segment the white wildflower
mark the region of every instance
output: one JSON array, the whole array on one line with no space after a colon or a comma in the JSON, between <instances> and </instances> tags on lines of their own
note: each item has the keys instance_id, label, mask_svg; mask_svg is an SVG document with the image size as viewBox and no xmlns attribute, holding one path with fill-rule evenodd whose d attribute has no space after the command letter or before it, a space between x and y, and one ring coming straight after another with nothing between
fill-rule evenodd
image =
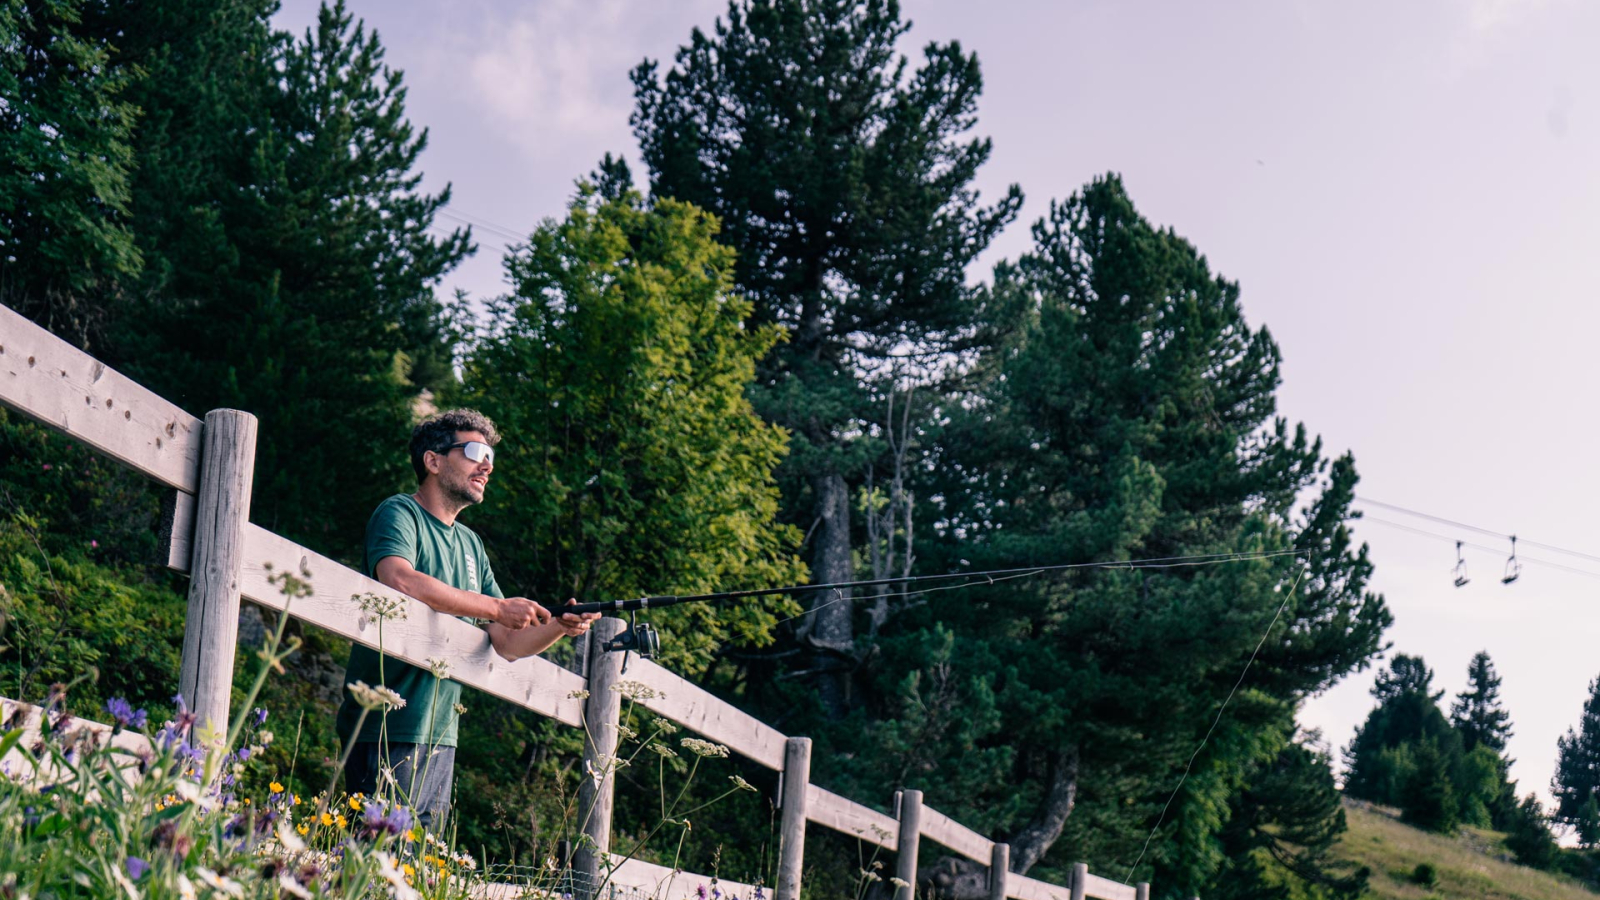
<instances>
[{"instance_id":1,"label":"white wildflower","mask_svg":"<svg viewBox=\"0 0 1600 900\"><path fill-rule=\"evenodd\" d=\"M301 900L310 900L311 894L288 870L279 873L278 880L280 888L285 892Z\"/></svg>"},{"instance_id":2,"label":"white wildflower","mask_svg":"<svg viewBox=\"0 0 1600 900\"><path fill-rule=\"evenodd\" d=\"M294 831L286 819L280 819L277 825L276 832L279 842L283 849L290 853L298 853L306 850L306 845Z\"/></svg>"},{"instance_id":3,"label":"white wildflower","mask_svg":"<svg viewBox=\"0 0 1600 900\"><path fill-rule=\"evenodd\" d=\"M237 882L229 878L220 876L211 869L197 866L193 871L205 885L237 900L242 900L244 893L243 887Z\"/></svg>"},{"instance_id":4,"label":"white wildflower","mask_svg":"<svg viewBox=\"0 0 1600 900\"><path fill-rule=\"evenodd\" d=\"M699 756L705 757L726 758L730 753L728 746L694 738L684 738L680 743L685 748Z\"/></svg>"},{"instance_id":5,"label":"white wildflower","mask_svg":"<svg viewBox=\"0 0 1600 900\"><path fill-rule=\"evenodd\" d=\"M391 709L403 708L406 704L406 700L388 687L382 686L373 687L360 680L346 685L358 705L368 710Z\"/></svg>"},{"instance_id":6,"label":"white wildflower","mask_svg":"<svg viewBox=\"0 0 1600 900\"><path fill-rule=\"evenodd\" d=\"M380 876L390 884L395 900L421 900L421 894L407 883L403 873L400 869L398 858L392 854L380 853L378 856Z\"/></svg>"}]
</instances>

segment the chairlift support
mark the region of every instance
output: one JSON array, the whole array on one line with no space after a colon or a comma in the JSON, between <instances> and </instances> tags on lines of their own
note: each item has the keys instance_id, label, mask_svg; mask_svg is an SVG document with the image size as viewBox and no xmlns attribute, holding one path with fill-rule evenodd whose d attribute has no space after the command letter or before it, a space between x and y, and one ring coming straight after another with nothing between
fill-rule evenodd
<instances>
[{"instance_id":1,"label":"chairlift support","mask_svg":"<svg viewBox=\"0 0 1600 900\"><path fill-rule=\"evenodd\" d=\"M1454 580L1454 585L1459 588L1468 584L1470 580L1468 574L1467 567L1462 552L1463 542L1458 540L1456 543L1457 555L1457 562L1453 571Z\"/></svg>"},{"instance_id":2,"label":"chairlift support","mask_svg":"<svg viewBox=\"0 0 1600 900\"><path fill-rule=\"evenodd\" d=\"M1510 536L1511 545L1511 554L1506 563L1502 580L1502 584L1510 584L1516 581L1520 576L1521 564L1516 555L1516 536Z\"/></svg>"}]
</instances>

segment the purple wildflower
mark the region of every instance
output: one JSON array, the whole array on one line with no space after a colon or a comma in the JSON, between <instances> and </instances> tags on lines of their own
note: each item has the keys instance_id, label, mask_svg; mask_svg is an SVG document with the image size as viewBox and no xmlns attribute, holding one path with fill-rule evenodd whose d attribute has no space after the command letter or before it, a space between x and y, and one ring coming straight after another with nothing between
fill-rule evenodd
<instances>
[{"instance_id":1,"label":"purple wildflower","mask_svg":"<svg viewBox=\"0 0 1600 900\"><path fill-rule=\"evenodd\" d=\"M753 900L764 900L764 894L763 887L759 884L755 886L753 897Z\"/></svg>"},{"instance_id":2,"label":"purple wildflower","mask_svg":"<svg viewBox=\"0 0 1600 900\"><path fill-rule=\"evenodd\" d=\"M707 900L708 896L707 887L703 884L697 886L695 893L697 900Z\"/></svg>"},{"instance_id":3,"label":"purple wildflower","mask_svg":"<svg viewBox=\"0 0 1600 900\"><path fill-rule=\"evenodd\" d=\"M398 835L407 830L411 824L411 816L409 811L397 805L386 812L380 803L372 802L366 807L364 824L366 836L373 837L383 833Z\"/></svg>"},{"instance_id":4,"label":"purple wildflower","mask_svg":"<svg viewBox=\"0 0 1600 900\"><path fill-rule=\"evenodd\" d=\"M137 880L143 877L150 867L148 863L139 857L131 856L126 859L125 866L130 878Z\"/></svg>"},{"instance_id":5,"label":"purple wildflower","mask_svg":"<svg viewBox=\"0 0 1600 900\"><path fill-rule=\"evenodd\" d=\"M148 715L144 709L134 710L125 698L119 697L113 697L106 702L105 709L113 718L118 728L144 728Z\"/></svg>"},{"instance_id":6,"label":"purple wildflower","mask_svg":"<svg viewBox=\"0 0 1600 900\"><path fill-rule=\"evenodd\" d=\"M241 747L236 752L237 759L241 761L245 761L249 759L251 754L251 751L249 747Z\"/></svg>"},{"instance_id":7,"label":"purple wildflower","mask_svg":"<svg viewBox=\"0 0 1600 900\"><path fill-rule=\"evenodd\" d=\"M254 719L254 724L257 726L264 724L268 715L268 711L264 708L257 708L253 711Z\"/></svg>"}]
</instances>

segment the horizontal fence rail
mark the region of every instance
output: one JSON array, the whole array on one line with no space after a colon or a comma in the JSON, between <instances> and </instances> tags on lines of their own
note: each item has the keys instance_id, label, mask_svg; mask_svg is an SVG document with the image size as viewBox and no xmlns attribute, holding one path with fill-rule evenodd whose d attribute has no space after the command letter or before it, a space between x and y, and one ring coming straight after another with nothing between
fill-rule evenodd
<instances>
[{"instance_id":1,"label":"horizontal fence rail","mask_svg":"<svg viewBox=\"0 0 1600 900\"><path fill-rule=\"evenodd\" d=\"M588 679L537 656L511 663L494 653L486 632L258 526L245 523L238 595L422 668L443 659L451 678L573 727L583 725ZM166 539L161 564L187 573L194 557L204 422L52 335L10 309L0 305L0 402L171 488L162 525ZM649 660L633 659L618 687L646 708L769 769L784 773L789 736ZM807 782L803 792L804 820L900 853L901 820ZM1091 875L1079 863L1077 891L1009 872L990 894L1022 900L1142 900L1149 891ZM924 838L986 867L1009 856L1008 849L936 810L916 803L911 838ZM613 882L668 900L687 895L712 879L630 859L612 873ZM398 602L403 614L379 621L358 602L368 595ZM274 580L285 573L310 584L311 595L290 599ZM780 873L774 900L795 900L799 872ZM719 880L722 897L754 898L755 886ZM782 835L784 841L803 841L803 832Z\"/></svg>"}]
</instances>

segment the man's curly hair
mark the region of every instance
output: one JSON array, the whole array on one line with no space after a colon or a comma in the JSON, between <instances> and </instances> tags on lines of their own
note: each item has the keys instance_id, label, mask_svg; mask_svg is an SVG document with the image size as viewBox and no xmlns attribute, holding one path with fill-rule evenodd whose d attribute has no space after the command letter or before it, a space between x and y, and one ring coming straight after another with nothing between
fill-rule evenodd
<instances>
[{"instance_id":1,"label":"man's curly hair","mask_svg":"<svg viewBox=\"0 0 1600 900\"><path fill-rule=\"evenodd\" d=\"M499 444L500 436L494 422L476 410L462 408L449 410L430 416L414 427L409 445L410 456L414 471L420 484L428 474L423 462L425 453L429 451L442 454L456 441L456 433L462 431L475 431L483 434L490 446Z\"/></svg>"}]
</instances>

